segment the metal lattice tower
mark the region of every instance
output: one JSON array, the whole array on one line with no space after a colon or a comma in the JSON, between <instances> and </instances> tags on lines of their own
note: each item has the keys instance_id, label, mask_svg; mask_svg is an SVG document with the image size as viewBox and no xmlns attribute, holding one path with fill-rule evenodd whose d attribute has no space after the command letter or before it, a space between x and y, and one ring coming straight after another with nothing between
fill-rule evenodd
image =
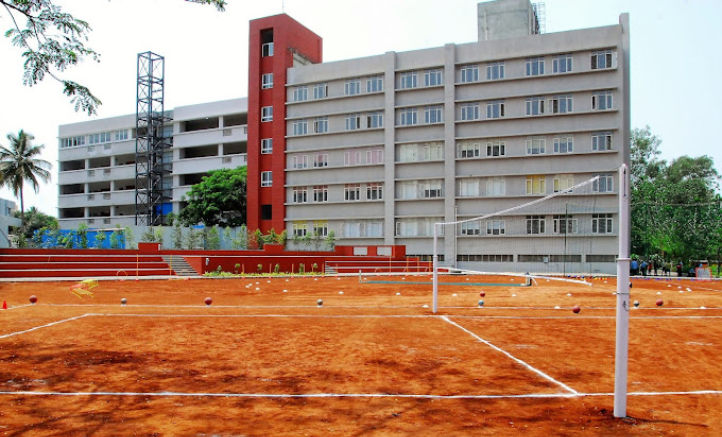
<instances>
[{"instance_id":1,"label":"metal lattice tower","mask_svg":"<svg viewBox=\"0 0 722 437\"><path fill-rule=\"evenodd\" d=\"M172 146L172 136L165 136L164 125L173 119L165 115L164 108L164 57L151 52L138 53L137 64L136 134L136 152L135 156L136 174L135 224L155 226L163 224L163 205L171 200L170 186L164 186L164 178L171 173L171 159L165 156Z\"/></svg>"}]
</instances>

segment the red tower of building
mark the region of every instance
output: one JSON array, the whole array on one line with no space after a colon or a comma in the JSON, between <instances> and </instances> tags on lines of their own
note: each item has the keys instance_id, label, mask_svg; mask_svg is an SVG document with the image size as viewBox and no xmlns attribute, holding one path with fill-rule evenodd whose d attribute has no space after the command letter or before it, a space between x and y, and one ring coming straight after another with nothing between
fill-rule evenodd
<instances>
[{"instance_id":1,"label":"red tower of building","mask_svg":"<svg viewBox=\"0 0 722 437\"><path fill-rule=\"evenodd\" d=\"M247 224L249 230L259 229L265 233L272 228L280 233L285 229L285 195L286 101L287 97L286 82L287 69L294 66L296 60L313 63L322 63L322 39L286 14L273 16L250 21L249 49L248 126L247 209Z\"/></svg>"}]
</instances>

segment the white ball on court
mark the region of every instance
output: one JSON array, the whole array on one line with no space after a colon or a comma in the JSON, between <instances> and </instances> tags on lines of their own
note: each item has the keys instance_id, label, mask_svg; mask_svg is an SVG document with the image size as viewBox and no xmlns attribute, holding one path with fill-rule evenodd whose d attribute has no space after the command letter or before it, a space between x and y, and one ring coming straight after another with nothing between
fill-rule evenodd
<instances>
[{"instance_id":1,"label":"white ball on court","mask_svg":"<svg viewBox=\"0 0 722 437\"><path fill-rule=\"evenodd\" d=\"M399 292L397 292L396 295L399 296L402 294Z\"/></svg>"}]
</instances>

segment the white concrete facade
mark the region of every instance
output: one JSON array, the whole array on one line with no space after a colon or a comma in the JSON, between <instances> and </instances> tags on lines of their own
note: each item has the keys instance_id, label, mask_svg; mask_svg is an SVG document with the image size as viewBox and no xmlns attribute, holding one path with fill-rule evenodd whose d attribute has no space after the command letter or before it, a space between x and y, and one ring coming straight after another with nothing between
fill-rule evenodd
<instances>
[{"instance_id":1,"label":"white concrete facade","mask_svg":"<svg viewBox=\"0 0 722 437\"><path fill-rule=\"evenodd\" d=\"M62 228L76 228L81 222L93 227L123 226L135 224L135 114L59 126L59 202L59 223ZM172 209L177 213L182 207L184 194L210 170L225 168L234 168L246 165L247 129L246 123L247 99L232 99L223 101L178 107L169 112L173 119L172 124L167 127L168 133L173 135L172 160L172 172L167 182L172 190Z\"/></svg>"}]
</instances>

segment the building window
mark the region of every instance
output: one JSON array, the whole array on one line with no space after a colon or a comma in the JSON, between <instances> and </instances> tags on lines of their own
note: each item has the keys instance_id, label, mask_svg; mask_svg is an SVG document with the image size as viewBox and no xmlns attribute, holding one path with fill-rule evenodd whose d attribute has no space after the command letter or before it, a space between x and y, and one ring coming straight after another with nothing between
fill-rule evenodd
<instances>
[{"instance_id":1,"label":"building window","mask_svg":"<svg viewBox=\"0 0 722 437\"><path fill-rule=\"evenodd\" d=\"M545 234L545 216L539 215L531 215L526 217L526 234Z\"/></svg>"},{"instance_id":2,"label":"building window","mask_svg":"<svg viewBox=\"0 0 722 437\"><path fill-rule=\"evenodd\" d=\"M612 50L604 50L600 51L592 52L591 59L591 70L602 69L607 69L613 67L612 60Z\"/></svg>"},{"instance_id":3,"label":"building window","mask_svg":"<svg viewBox=\"0 0 722 437\"><path fill-rule=\"evenodd\" d=\"M526 62L526 76L536 76L544 74L544 58L529 58Z\"/></svg>"},{"instance_id":4,"label":"building window","mask_svg":"<svg viewBox=\"0 0 722 437\"><path fill-rule=\"evenodd\" d=\"M303 222L295 222L292 226L292 233L294 237L302 237L306 236L307 232L307 224Z\"/></svg>"},{"instance_id":5,"label":"building window","mask_svg":"<svg viewBox=\"0 0 722 437\"><path fill-rule=\"evenodd\" d=\"M273 73L268 73L266 74L262 74L261 87L263 89L269 89L273 87Z\"/></svg>"},{"instance_id":6,"label":"building window","mask_svg":"<svg viewBox=\"0 0 722 437\"><path fill-rule=\"evenodd\" d=\"M573 153L573 137L569 136L562 136L564 137L553 138L554 146L554 153Z\"/></svg>"},{"instance_id":7,"label":"building window","mask_svg":"<svg viewBox=\"0 0 722 437\"><path fill-rule=\"evenodd\" d=\"M613 192L613 179L612 175L599 175L598 174L599 178L593 182L592 191L602 193Z\"/></svg>"},{"instance_id":8,"label":"building window","mask_svg":"<svg viewBox=\"0 0 722 437\"><path fill-rule=\"evenodd\" d=\"M551 113L572 113L572 95L567 95L565 96L556 96L549 100Z\"/></svg>"},{"instance_id":9,"label":"building window","mask_svg":"<svg viewBox=\"0 0 722 437\"><path fill-rule=\"evenodd\" d=\"M273 42L270 42L262 44L261 53L262 57L264 57L273 56L274 52L274 44Z\"/></svg>"},{"instance_id":10,"label":"building window","mask_svg":"<svg viewBox=\"0 0 722 437\"><path fill-rule=\"evenodd\" d=\"M613 221L611 213L607 213L603 214L592 214L592 233L599 234L609 234L613 232Z\"/></svg>"},{"instance_id":11,"label":"building window","mask_svg":"<svg viewBox=\"0 0 722 437\"><path fill-rule=\"evenodd\" d=\"M479 179L460 179L458 187L458 195L464 197L474 197L479 196Z\"/></svg>"},{"instance_id":12,"label":"building window","mask_svg":"<svg viewBox=\"0 0 722 437\"><path fill-rule=\"evenodd\" d=\"M592 134L592 151L604 151L611 150L612 146L612 132L600 132Z\"/></svg>"},{"instance_id":13,"label":"building window","mask_svg":"<svg viewBox=\"0 0 722 437\"><path fill-rule=\"evenodd\" d=\"M505 220L490 220L486 222L486 235L505 235Z\"/></svg>"},{"instance_id":14,"label":"building window","mask_svg":"<svg viewBox=\"0 0 722 437\"><path fill-rule=\"evenodd\" d=\"M478 103L473 103L469 104L461 104L461 120L463 121L478 120L480 117L480 109Z\"/></svg>"},{"instance_id":15,"label":"building window","mask_svg":"<svg viewBox=\"0 0 722 437\"><path fill-rule=\"evenodd\" d=\"M261 187L271 187L272 185L272 172L270 171L264 171L262 172L261 173Z\"/></svg>"},{"instance_id":16,"label":"building window","mask_svg":"<svg viewBox=\"0 0 722 437\"><path fill-rule=\"evenodd\" d=\"M544 97L530 97L526 99L526 116L532 116L544 114Z\"/></svg>"},{"instance_id":17,"label":"building window","mask_svg":"<svg viewBox=\"0 0 722 437\"><path fill-rule=\"evenodd\" d=\"M461 235L471 236L480 235L480 221L471 221L469 222L465 222L461 223Z\"/></svg>"},{"instance_id":18,"label":"building window","mask_svg":"<svg viewBox=\"0 0 722 437\"><path fill-rule=\"evenodd\" d=\"M503 79L505 75L504 70L504 63L502 62L493 63L487 64L487 70L486 68L487 76L487 80L496 80Z\"/></svg>"},{"instance_id":19,"label":"building window","mask_svg":"<svg viewBox=\"0 0 722 437\"><path fill-rule=\"evenodd\" d=\"M308 125L307 120L297 120L292 123L292 132L294 136L306 135L308 132Z\"/></svg>"},{"instance_id":20,"label":"building window","mask_svg":"<svg viewBox=\"0 0 722 437\"><path fill-rule=\"evenodd\" d=\"M308 168L308 155L296 155L292 157L292 168L295 169L304 169Z\"/></svg>"},{"instance_id":21,"label":"building window","mask_svg":"<svg viewBox=\"0 0 722 437\"><path fill-rule=\"evenodd\" d=\"M360 184L346 184L344 188L344 201L356 201L360 200Z\"/></svg>"},{"instance_id":22,"label":"building window","mask_svg":"<svg viewBox=\"0 0 722 437\"><path fill-rule=\"evenodd\" d=\"M294 88L293 93L293 100L297 102L301 101L305 101L308 100L308 87L304 86L300 87L298 87Z\"/></svg>"},{"instance_id":23,"label":"building window","mask_svg":"<svg viewBox=\"0 0 722 437\"><path fill-rule=\"evenodd\" d=\"M555 193L566 190L574 186L574 179L573 175L569 174L565 174L561 175L556 175L553 180L553 189Z\"/></svg>"},{"instance_id":24,"label":"building window","mask_svg":"<svg viewBox=\"0 0 722 437\"><path fill-rule=\"evenodd\" d=\"M434 181L426 181L421 184L421 192L422 198L438 198L442 196L441 180L436 180Z\"/></svg>"},{"instance_id":25,"label":"building window","mask_svg":"<svg viewBox=\"0 0 722 437\"><path fill-rule=\"evenodd\" d=\"M88 135L88 144L99 144L106 143L111 141L111 132L103 132L99 133L93 134Z\"/></svg>"},{"instance_id":26,"label":"building window","mask_svg":"<svg viewBox=\"0 0 722 437\"><path fill-rule=\"evenodd\" d=\"M263 107L262 108L261 117L261 121L264 122L269 122L273 120L273 107L271 106L265 106Z\"/></svg>"},{"instance_id":27,"label":"building window","mask_svg":"<svg viewBox=\"0 0 722 437\"><path fill-rule=\"evenodd\" d=\"M486 145L487 147L487 157L491 157L504 156L505 154L505 143L501 141L496 141L492 142L488 142Z\"/></svg>"},{"instance_id":28,"label":"building window","mask_svg":"<svg viewBox=\"0 0 722 437\"><path fill-rule=\"evenodd\" d=\"M367 200L383 200L383 184L379 183L368 183L366 189L366 196Z\"/></svg>"},{"instance_id":29,"label":"building window","mask_svg":"<svg viewBox=\"0 0 722 437\"><path fill-rule=\"evenodd\" d=\"M592 110L605 110L612 109L612 92L608 90L603 91L599 91L592 95Z\"/></svg>"},{"instance_id":30,"label":"building window","mask_svg":"<svg viewBox=\"0 0 722 437\"><path fill-rule=\"evenodd\" d=\"M313 165L314 168L320 168L327 167L328 165L328 154L322 153L324 154L316 154L314 158Z\"/></svg>"},{"instance_id":31,"label":"building window","mask_svg":"<svg viewBox=\"0 0 722 437\"><path fill-rule=\"evenodd\" d=\"M400 111L400 120L399 125L403 126L417 125L417 108L406 108L401 110Z\"/></svg>"},{"instance_id":32,"label":"building window","mask_svg":"<svg viewBox=\"0 0 722 437\"><path fill-rule=\"evenodd\" d=\"M383 113L381 112L375 112L367 114L367 127L370 128L379 128L383 127Z\"/></svg>"},{"instance_id":33,"label":"building window","mask_svg":"<svg viewBox=\"0 0 722 437\"><path fill-rule=\"evenodd\" d=\"M572 71L572 54L563 54L557 56L553 58L553 73L566 73Z\"/></svg>"},{"instance_id":34,"label":"building window","mask_svg":"<svg viewBox=\"0 0 722 437\"><path fill-rule=\"evenodd\" d=\"M440 106L425 107L425 123L428 124L439 123L443 122L442 113L442 107Z\"/></svg>"},{"instance_id":35,"label":"building window","mask_svg":"<svg viewBox=\"0 0 722 437\"><path fill-rule=\"evenodd\" d=\"M271 220L272 218L272 212L273 210L272 205L268 204L263 204L265 205L261 205L261 220Z\"/></svg>"},{"instance_id":36,"label":"building window","mask_svg":"<svg viewBox=\"0 0 722 437\"><path fill-rule=\"evenodd\" d=\"M436 69L434 70L429 70L425 71L424 76L424 83L426 87L442 85L442 69Z\"/></svg>"},{"instance_id":37,"label":"building window","mask_svg":"<svg viewBox=\"0 0 722 437\"><path fill-rule=\"evenodd\" d=\"M526 155L533 155L544 154L546 153L545 146L545 138L531 138L526 140Z\"/></svg>"},{"instance_id":38,"label":"building window","mask_svg":"<svg viewBox=\"0 0 722 437\"><path fill-rule=\"evenodd\" d=\"M313 235L317 237L327 237L328 235L328 223L325 221L314 221L313 224Z\"/></svg>"},{"instance_id":39,"label":"building window","mask_svg":"<svg viewBox=\"0 0 722 437\"><path fill-rule=\"evenodd\" d=\"M492 197L505 195L505 178L501 177L486 178L486 196Z\"/></svg>"},{"instance_id":40,"label":"building window","mask_svg":"<svg viewBox=\"0 0 722 437\"><path fill-rule=\"evenodd\" d=\"M366 91L369 93L375 92L379 92L383 91L383 80L382 76L376 76L367 79L366 84Z\"/></svg>"},{"instance_id":41,"label":"building window","mask_svg":"<svg viewBox=\"0 0 722 437\"><path fill-rule=\"evenodd\" d=\"M128 138L128 130L118 130L113 132L115 141L120 141L127 140Z\"/></svg>"},{"instance_id":42,"label":"building window","mask_svg":"<svg viewBox=\"0 0 722 437\"><path fill-rule=\"evenodd\" d=\"M319 186L313 186L313 201L318 203L321 202L327 202L328 200L328 186L326 185L321 185Z\"/></svg>"},{"instance_id":43,"label":"building window","mask_svg":"<svg viewBox=\"0 0 722 437\"><path fill-rule=\"evenodd\" d=\"M495 102L490 102L486 104L487 119L495 119L499 118L504 117L504 102L500 101Z\"/></svg>"},{"instance_id":44,"label":"building window","mask_svg":"<svg viewBox=\"0 0 722 437\"><path fill-rule=\"evenodd\" d=\"M328 132L328 117L319 117L314 120L314 133L324 133Z\"/></svg>"},{"instance_id":45,"label":"building window","mask_svg":"<svg viewBox=\"0 0 722 437\"><path fill-rule=\"evenodd\" d=\"M326 98L328 95L328 88L326 83L321 83L313 85L313 98L315 99L319 99Z\"/></svg>"},{"instance_id":46,"label":"building window","mask_svg":"<svg viewBox=\"0 0 722 437\"><path fill-rule=\"evenodd\" d=\"M570 215L553 215L553 232L556 234L576 234L578 231L577 219Z\"/></svg>"},{"instance_id":47,"label":"building window","mask_svg":"<svg viewBox=\"0 0 722 437\"><path fill-rule=\"evenodd\" d=\"M272 138L263 138L265 139L261 139L261 153L264 154L268 154L272 153L273 149L273 142Z\"/></svg>"},{"instance_id":48,"label":"building window","mask_svg":"<svg viewBox=\"0 0 722 437\"><path fill-rule=\"evenodd\" d=\"M546 187L545 185L546 179L544 175L540 175L536 176L527 176L526 181L526 195L539 195L546 194Z\"/></svg>"},{"instance_id":49,"label":"building window","mask_svg":"<svg viewBox=\"0 0 722 437\"><path fill-rule=\"evenodd\" d=\"M344 89L345 95L356 95L360 94L360 79L351 79L346 82L345 85Z\"/></svg>"},{"instance_id":50,"label":"building window","mask_svg":"<svg viewBox=\"0 0 722 437\"><path fill-rule=\"evenodd\" d=\"M366 155L366 163L369 164L382 164L383 162L383 149L375 149L371 150L367 150Z\"/></svg>"},{"instance_id":51,"label":"building window","mask_svg":"<svg viewBox=\"0 0 722 437\"><path fill-rule=\"evenodd\" d=\"M347 166L352 166L361 164L361 159L360 151L354 150L350 151L346 151L344 154L344 165Z\"/></svg>"},{"instance_id":52,"label":"building window","mask_svg":"<svg viewBox=\"0 0 722 437\"><path fill-rule=\"evenodd\" d=\"M470 83L479 81L479 67L476 65L472 65L470 66L465 66L460 69L460 81L463 83Z\"/></svg>"},{"instance_id":53,"label":"building window","mask_svg":"<svg viewBox=\"0 0 722 437\"><path fill-rule=\"evenodd\" d=\"M404 72L399 75L399 89L411 89L417 87L417 76L416 72Z\"/></svg>"},{"instance_id":54,"label":"building window","mask_svg":"<svg viewBox=\"0 0 722 437\"><path fill-rule=\"evenodd\" d=\"M307 194L308 192L307 187L295 187L297 188L293 188L293 203L306 203L308 199Z\"/></svg>"},{"instance_id":55,"label":"building window","mask_svg":"<svg viewBox=\"0 0 722 437\"><path fill-rule=\"evenodd\" d=\"M465 142L458 145L458 154L459 158L476 158L480 157L481 144L474 142Z\"/></svg>"},{"instance_id":56,"label":"building window","mask_svg":"<svg viewBox=\"0 0 722 437\"><path fill-rule=\"evenodd\" d=\"M345 117L345 129L348 130L355 130L360 129L361 125L361 118L360 114L351 114Z\"/></svg>"}]
</instances>

